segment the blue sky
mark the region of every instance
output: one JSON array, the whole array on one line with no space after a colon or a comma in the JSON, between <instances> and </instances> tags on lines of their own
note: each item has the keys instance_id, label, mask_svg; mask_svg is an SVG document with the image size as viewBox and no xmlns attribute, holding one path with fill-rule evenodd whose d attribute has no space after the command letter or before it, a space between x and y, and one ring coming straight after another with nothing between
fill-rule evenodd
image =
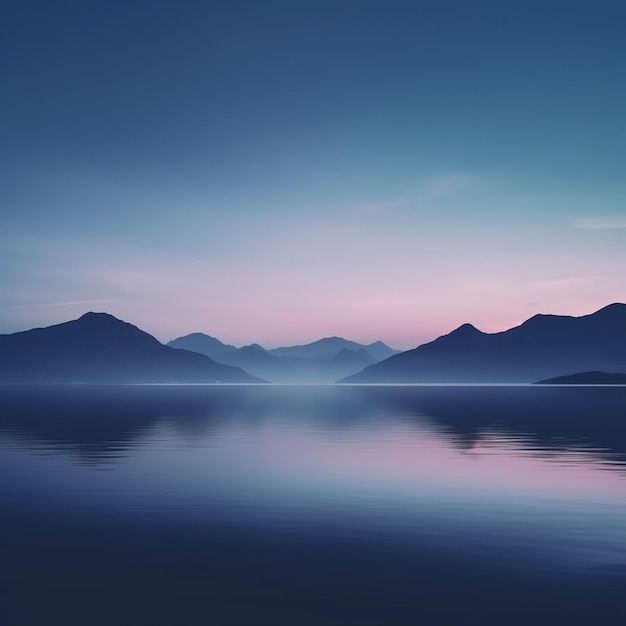
<instances>
[{"instance_id":1,"label":"blue sky","mask_svg":"<svg viewBox=\"0 0 626 626\"><path fill-rule=\"evenodd\" d=\"M237 345L257 341L269 347L339 334L362 342L382 339L401 348L413 347L468 321L488 332L511 327L538 312L581 315L626 297L626 182L623 175L626 158L626 41L622 34L626 8L621 2L411 2L389 1L69 2L5 2L0 9L3 98L1 102L0 191L3 227L0 232L0 333L71 320L87 310L106 310L165 339L200 330Z\"/></svg>"}]
</instances>

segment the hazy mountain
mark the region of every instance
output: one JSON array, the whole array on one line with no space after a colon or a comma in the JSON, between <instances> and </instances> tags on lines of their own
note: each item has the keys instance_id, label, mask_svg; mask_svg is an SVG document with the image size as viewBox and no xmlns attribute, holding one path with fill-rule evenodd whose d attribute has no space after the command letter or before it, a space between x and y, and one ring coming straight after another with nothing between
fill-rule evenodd
<instances>
[{"instance_id":1,"label":"hazy mountain","mask_svg":"<svg viewBox=\"0 0 626 626\"><path fill-rule=\"evenodd\" d=\"M378 361L370 352L362 348L358 350L350 350L346 348L342 348L338 353L331 358L328 364L328 370L333 376L333 381L350 374Z\"/></svg>"},{"instance_id":2,"label":"hazy mountain","mask_svg":"<svg viewBox=\"0 0 626 626\"><path fill-rule=\"evenodd\" d=\"M491 334L484 333L467 323L454 331L418 348L391 357L341 381L349 382L530 382L575 373L595 370L614 371L626 371L626 304L612 304L590 315L579 317L548 315L536 315L519 326L503 332Z\"/></svg>"},{"instance_id":3,"label":"hazy mountain","mask_svg":"<svg viewBox=\"0 0 626 626\"><path fill-rule=\"evenodd\" d=\"M300 375L299 363L294 363L289 359L274 356L257 344L253 344L216 356L219 362L240 367L256 376L272 382L298 382L302 380Z\"/></svg>"},{"instance_id":4,"label":"hazy mountain","mask_svg":"<svg viewBox=\"0 0 626 626\"><path fill-rule=\"evenodd\" d=\"M242 368L246 371L265 380L282 383L327 383L334 382L339 378L358 372L366 366L399 352L378 341L367 346L337 337L325 338L309 344L267 350L257 343L237 349L203 333L195 333L170 341L167 346L182 347L208 355L218 362Z\"/></svg>"},{"instance_id":5,"label":"hazy mountain","mask_svg":"<svg viewBox=\"0 0 626 626\"><path fill-rule=\"evenodd\" d=\"M136 327L105 313L88 313L76 320L52 326L6 335L0 335L0 382L253 382L258 380L242 370L215 362L208 357L197 353L165 346L152 336Z\"/></svg>"},{"instance_id":6,"label":"hazy mountain","mask_svg":"<svg viewBox=\"0 0 626 626\"><path fill-rule=\"evenodd\" d=\"M334 355L330 361L331 364L338 366L343 366L347 365L352 366L362 364L363 366L377 362L373 355L364 349L356 350L351 350L343 347L338 353Z\"/></svg>"},{"instance_id":7,"label":"hazy mountain","mask_svg":"<svg viewBox=\"0 0 626 626\"><path fill-rule=\"evenodd\" d=\"M211 358L237 350L235 346L223 343L219 340L203 333L193 333L170 341L166 345L170 347L188 350L206 355Z\"/></svg>"},{"instance_id":8,"label":"hazy mountain","mask_svg":"<svg viewBox=\"0 0 626 626\"><path fill-rule=\"evenodd\" d=\"M273 355L284 357L294 357L307 359L311 359L328 356L333 356L343 349L347 349L353 351L364 349L378 361L389 357L400 352L389 347L380 341L367 345L361 344L338 337L324 338L308 344L276 348L268 351Z\"/></svg>"},{"instance_id":9,"label":"hazy mountain","mask_svg":"<svg viewBox=\"0 0 626 626\"><path fill-rule=\"evenodd\" d=\"M591 371L589 372L584 372L571 375L558 377L540 381L536 384L588 384L611 385L626 385L626 374L622 373L609 373L598 371Z\"/></svg>"},{"instance_id":10,"label":"hazy mountain","mask_svg":"<svg viewBox=\"0 0 626 626\"><path fill-rule=\"evenodd\" d=\"M241 367L256 376L272 382L285 383L327 383L335 381L341 377L358 371L369 364L377 361L364 350L354 351L343 348L335 354L309 359L294 357L279 357L266 350L256 343L216 357L220 362Z\"/></svg>"},{"instance_id":11,"label":"hazy mountain","mask_svg":"<svg viewBox=\"0 0 626 626\"><path fill-rule=\"evenodd\" d=\"M362 347L367 353L373 357L376 362L389 358L389 357L402 352L401 350L397 350L390 347L381 341L377 341L373 343Z\"/></svg>"}]
</instances>

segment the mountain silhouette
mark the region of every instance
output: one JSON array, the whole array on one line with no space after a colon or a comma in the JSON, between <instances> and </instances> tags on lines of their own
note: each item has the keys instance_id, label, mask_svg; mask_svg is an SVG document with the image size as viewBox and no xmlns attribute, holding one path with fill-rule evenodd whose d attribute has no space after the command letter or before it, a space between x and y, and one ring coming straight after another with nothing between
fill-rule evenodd
<instances>
[{"instance_id":1,"label":"mountain silhouette","mask_svg":"<svg viewBox=\"0 0 626 626\"><path fill-rule=\"evenodd\" d=\"M609 371L626 371L626 304L615 303L589 315L578 317L551 315L536 315L517 327L495 334L483 333L470 324L464 324L449 334L409 351L398 354L366 368L361 372L340 381L349 383L390 382L530 382L576 373L596 370Z\"/></svg>"},{"instance_id":2,"label":"mountain silhouette","mask_svg":"<svg viewBox=\"0 0 626 626\"><path fill-rule=\"evenodd\" d=\"M626 385L626 373L609 373L598 371L589 371L566 376L557 377L540 381L536 384L586 384L611 385Z\"/></svg>"},{"instance_id":3,"label":"mountain silhouette","mask_svg":"<svg viewBox=\"0 0 626 626\"><path fill-rule=\"evenodd\" d=\"M259 382L241 369L217 363L204 355L163 345L154 337L134 326L106 313L90 312L75 320L52 326L6 335L0 335L0 382L57 382L61 383L78 382L220 382Z\"/></svg>"}]
</instances>

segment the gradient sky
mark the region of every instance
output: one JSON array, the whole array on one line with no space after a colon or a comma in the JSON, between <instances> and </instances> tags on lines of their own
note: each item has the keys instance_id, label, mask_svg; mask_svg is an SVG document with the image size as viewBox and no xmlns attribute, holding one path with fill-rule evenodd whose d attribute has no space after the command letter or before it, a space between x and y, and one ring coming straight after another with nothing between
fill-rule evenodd
<instances>
[{"instance_id":1,"label":"gradient sky","mask_svg":"<svg viewBox=\"0 0 626 626\"><path fill-rule=\"evenodd\" d=\"M5 0L0 7L1 111L0 168L0 333L72 320L88 310L107 311L165 340L199 330L240 346L255 341L271 348L337 334L363 343L381 339L395 347L412 348L469 321L488 333L512 327L538 312L581 315L626 298L626 36L626 4L620 1L576 2L340 0L263 1Z\"/></svg>"}]
</instances>

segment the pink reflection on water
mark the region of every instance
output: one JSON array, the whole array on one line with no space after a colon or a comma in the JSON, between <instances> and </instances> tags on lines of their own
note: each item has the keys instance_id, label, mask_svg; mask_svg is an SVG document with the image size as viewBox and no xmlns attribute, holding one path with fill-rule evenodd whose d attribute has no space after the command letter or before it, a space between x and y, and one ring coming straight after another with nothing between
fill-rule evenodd
<instances>
[{"instance_id":1,"label":"pink reflection on water","mask_svg":"<svg viewBox=\"0 0 626 626\"><path fill-rule=\"evenodd\" d=\"M221 473L231 470L239 476L252 474L255 480L265 479L275 484L316 485L330 489L387 490L414 494L423 491L455 491L462 493L504 495L525 494L560 499L598 499L616 491L626 497L624 466L613 464L598 451L581 447L541 448L528 437L506 433L489 432L468 440L427 424L420 426L399 421L365 429L327 431L308 428L263 428L257 431L253 440L245 435L245 428L231 424L221 435L222 445L213 451L213 463L219 459Z\"/></svg>"}]
</instances>

